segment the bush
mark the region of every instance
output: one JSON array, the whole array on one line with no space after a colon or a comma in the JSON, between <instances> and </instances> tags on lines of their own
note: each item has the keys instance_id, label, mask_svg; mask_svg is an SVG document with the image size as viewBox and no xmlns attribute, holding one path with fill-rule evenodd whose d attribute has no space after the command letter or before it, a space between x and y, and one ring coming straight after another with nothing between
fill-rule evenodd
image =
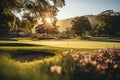
<instances>
[{"instance_id":1,"label":"bush","mask_svg":"<svg viewBox=\"0 0 120 80\"><path fill-rule=\"evenodd\" d=\"M69 76L69 80L119 80L120 78L120 54L117 50L116 48L102 48L104 49L100 49L91 54L89 54L86 52L74 52L68 51L63 53L62 61L64 63L62 64L64 72L66 72Z\"/></svg>"}]
</instances>

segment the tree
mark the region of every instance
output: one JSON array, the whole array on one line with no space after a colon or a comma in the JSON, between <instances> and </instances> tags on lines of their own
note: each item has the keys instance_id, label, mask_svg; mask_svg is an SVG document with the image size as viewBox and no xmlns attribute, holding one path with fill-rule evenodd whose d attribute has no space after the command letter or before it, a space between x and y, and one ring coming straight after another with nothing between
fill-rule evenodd
<instances>
[{"instance_id":1,"label":"tree","mask_svg":"<svg viewBox=\"0 0 120 80\"><path fill-rule=\"evenodd\" d=\"M57 34L59 31L57 27L50 23L45 23L47 24L42 24L38 25L35 29L36 33L40 33L41 34L45 33L50 34Z\"/></svg>"},{"instance_id":2,"label":"tree","mask_svg":"<svg viewBox=\"0 0 120 80\"><path fill-rule=\"evenodd\" d=\"M0 29L0 31L4 31L1 29L6 29L4 32L0 32L1 35L6 34L10 29L12 27L16 24L14 24L15 22L15 18L13 18L14 13L20 13L22 12L23 14L27 12L27 13L31 13L32 17L34 16L34 17L36 16L40 18L41 18L41 19L43 22L44 24L44 20L46 17L50 17L54 19L53 22L55 24L57 19L56 19L55 15L56 17L58 10L59 12L58 8L61 7L63 7L65 5L65 1L63 0L0 0L0 20L1 18L0 23L0 27L3 27L1 28Z\"/></svg>"},{"instance_id":3,"label":"tree","mask_svg":"<svg viewBox=\"0 0 120 80\"><path fill-rule=\"evenodd\" d=\"M89 21L87 17L83 16L81 17L77 17L72 20L72 26L71 30L75 33L80 36L84 36L82 35L87 33L85 32L89 32L91 30L91 26Z\"/></svg>"},{"instance_id":4,"label":"tree","mask_svg":"<svg viewBox=\"0 0 120 80\"><path fill-rule=\"evenodd\" d=\"M0 0L0 35L6 35L8 31L9 32L12 26L13 28L14 26L13 27L15 20L16 16L12 13L12 9L13 10L19 11L21 9L17 8L21 5L19 5L17 0Z\"/></svg>"},{"instance_id":5,"label":"tree","mask_svg":"<svg viewBox=\"0 0 120 80\"><path fill-rule=\"evenodd\" d=\"M98 27L97 25L98 32L99 34L103 35L107 36L105 35L112 36L119 36L120 34L120 21L119 23L120 19L120 12L116 12L112 10L108 10L104 11L98 15L97 15L96 19L98 20Z\"/></svg>"}]
</instances>

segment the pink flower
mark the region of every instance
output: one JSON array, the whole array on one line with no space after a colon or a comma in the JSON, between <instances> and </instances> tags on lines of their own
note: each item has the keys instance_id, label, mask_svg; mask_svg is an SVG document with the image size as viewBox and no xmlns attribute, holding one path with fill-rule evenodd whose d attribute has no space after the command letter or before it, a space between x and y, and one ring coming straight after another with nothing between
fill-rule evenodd
<instances>
[{"instance_id":1,"label":"pink flower","mask_svg":"<svg viewBox=\"0 0 120 80\"><path fill-rule=\"evenodd\" d=\"M94 65L96 65L98 63L95 61L90 62Z\"/></svg>"},{"instance_id":2,"label":"pink flower","mask_svg":"<svg viewBox=\"0 0 120 80\"><path fill-rule=\"evenodd\" d=\"M60 74L62 72L62 68L63 67L59 66L54 65L56 66L52 66L51 65L50 70L52 73L56 73Z\"/></svg>"},{"instance_id":3,"label":"pink flower","mask_svg":"<svg viewBox=\"0 0 120 80\"><path fill-rule=\"evenodd\" d=\"M114 67L114 69L118 68L118 65L116 64L112 67Z\"/></svg>"},{"instance_id":4,"label":"pink flower","mask_svg":"<svg viewBox=\"0 0 120 80\"><path fill-rule=\"evenodd\" d=\"M80 58L75 57L73 57L74 61L76 61Z\"/></svg>"},{"instance_id":5,"label":"pink flower","mask_svg":"<svg viewBox=\"0 0 120 80\"><path fill-rule=\"evenodd\" d=\"M99 70L101 69L101 65L99 63L97 66L98 71Z\"/></svg>"},{"instance_id":6,"label":"pink flower","mask_svg":"<svg viewBox=\"0 0 120 80\"><path fill-rule=\"evenodd\" d=\"M110 59L108 59L104 61L106 62L104 63L109 63L110 61Z\"/></svg>"},{"instance_id":7,"label":"pink flower","mask_svg":"<svg viewBox=\"0 0 120 80\"><path fill-rule=\"evenodd\" d=\"M105 70L106 68L107 70L108 66L104 64L104 65L101 66L101 69Z\"/></svg>"},{"instance_id":8,"label":"pink flower","mask_svg":"<svg viewBox=\"0 0 120 80\"><path fill-rule=\"evenodd\" d=\"M85 63L88 63L90 61L88 60L90 59L86 58L84 59Z\"/></svg>"},{"instance_id":9,"label":"pink flower","mask_svg":"<svg viewBox=\"0 0 120 80\"><path fill-rule=\"evenodd\" d=\"M83 62L83 63L80 64L83 66L87 65Z\"/></svg>"}]
</instances>

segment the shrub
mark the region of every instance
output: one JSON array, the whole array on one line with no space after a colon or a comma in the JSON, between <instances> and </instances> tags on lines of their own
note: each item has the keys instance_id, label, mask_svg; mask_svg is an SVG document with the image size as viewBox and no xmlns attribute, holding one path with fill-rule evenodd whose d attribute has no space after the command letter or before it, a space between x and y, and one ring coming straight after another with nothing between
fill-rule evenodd
<instances>
[{"instance_id":1,"label":"shrub","mask_svg":"<svg viewBox=\"0 0 120 80\"><path fill-rule=\"evenodd\" d=\"M116 48L104 48L100 49L91 54L89 54L86 52L70 52L72 51L63 52L62 58L63 62L62 66L64 71L63 72L67 73L69 76L69 80L119 80L120 78L120 54Z\"/></svg>"}]
</instances>

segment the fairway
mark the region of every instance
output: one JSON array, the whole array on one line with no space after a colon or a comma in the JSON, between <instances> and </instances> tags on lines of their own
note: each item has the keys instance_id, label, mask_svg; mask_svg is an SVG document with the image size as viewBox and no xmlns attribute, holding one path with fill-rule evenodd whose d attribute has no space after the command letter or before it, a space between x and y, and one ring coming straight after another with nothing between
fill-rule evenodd
<instances>
[{"instance_id":1,"label":"fairway","mask_svg":"<svg viewBox=\"0 0 120 80\"><path fill-rule=\"evenodd\" d=\"M0 48L21 48L19 49L25 48L23 49L28 48L34 49L49 48L47 47L52 48L54 47L59 48L72 48L76 49L74 48L85 49L97 49L107 47L113 47L120 48L120 43L119 41L115 42L114 40L112 41L106 41L108 40L100 41L95 40L97 41L84 40L76 39L71 39L57 40L31 40L23 39L25 40L11 41L0 41Z\"/></svg>"}]
</instances>

